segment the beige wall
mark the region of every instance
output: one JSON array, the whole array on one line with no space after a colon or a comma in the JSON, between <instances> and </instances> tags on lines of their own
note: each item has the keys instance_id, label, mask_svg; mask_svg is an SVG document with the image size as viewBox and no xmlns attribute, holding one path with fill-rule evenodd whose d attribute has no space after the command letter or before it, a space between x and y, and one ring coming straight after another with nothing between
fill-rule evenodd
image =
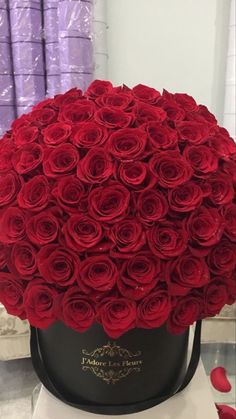
<instances>
[{"instance_id":1,"label":"beige wall","mask_svg":"<svg viewBox=\"0 0 236 419\"><path fill-rule=\"evenodd\" d=\"M123 82L131 86L140 82L151 85L159 89L165 88L171 91L187 92L195 97L200 102L206 104L222 121L224 90L225 56L227 51L227 42L229 6L230 0L107 0L108 32L108 51L109 55L108 76L116 85Z\"/></svg>"}]
</instances>

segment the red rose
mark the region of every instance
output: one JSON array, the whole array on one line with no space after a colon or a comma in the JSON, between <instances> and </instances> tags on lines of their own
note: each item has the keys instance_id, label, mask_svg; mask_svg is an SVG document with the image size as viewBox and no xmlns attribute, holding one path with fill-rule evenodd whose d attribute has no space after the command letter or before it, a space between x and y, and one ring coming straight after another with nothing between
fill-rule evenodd
<instances>
[{"instance_id":1,"label":"red rose","mask_svg":"<svg viewBox=\"0 0 236 419\"><path fill-rule=\"evenodd\" d=\"M14 136L14 140L17 147L21 147L22 145L30 143L35 142L38 140L39 134L38 128L35 126L24 126L20 128L19 128Z\"/></svg>"},{"instance_id":2,"label":"red rose","mask_svg":"<svg viewBox=\"0 0 236 419\"><path fill-rule=\"evenodd\" d=\"M75 102L64 106L63 106L59 114L59 120L62 121L75 123L87 121L91 119L92 118L96 108L94 103L90 101L84 100L79 100Z\"/></svg>"},{"instance_id":3,"label":"red rose","mask_svg":"<svg viewBox=\"0 0 236 419\"><path fill-rule=\"evenodd\" d=\"M85 189L83 183L79 179L74 176L67 176L59 179L57 184L52 191L52 195L57 199L59 206L67 212L72 213L77 213L79 209L81 202L85 195Z\"/></svg>"},{"instance_id":4,"label":"red rose","mask_svg":"<svg viewBox=\"0 0 236 419\"><path fill-rule=\"evenodd\" d=\"M2 139L0 142L0 174L6 172L8 172L13 168L11 159L15 151L15 146L12 140L6 139Z\"/></svg>"},{"instance_id":5,"label":"red rose","mask_svg":"<svg viewBox=\"0 0 236 419\"><path fill-rule=\"evenodd\" d=\"M66 291L61 300L62 319L65 324L69 327L76 331L81 333L86 331L93 323L95 319L95 309L91 301L84 296L81 296L80 288L73 286Z\"/></svg>"},{"instance_id":6,"label":"red rose","mask_svg":"<svg viewBox=\"0 0 236 419\"><path fill-rule=\"evenodd\" d=\"M113 87L111 82L103 80L94 80L89 86L86 91L85 94L88 98L94 99L100 96L113 90Z\"/></svg>"},{"instance_id":7,"label":"red rose","mask_svg":"<svg viewBox=\"0 0 236 419\"><path fill-rule=\"evenodd\" d=\"M103 327L105 331L111 338L116 339L129 330L135 328L136 324L136 305L133 301L122 298L112 298L106 300L98 306L98 311Z\"/></svg>"},{"instance_id":8,"label":"red rose","mask_svg":"<svg viewBox=\"0 0 236 419\"><path fill-rule=\"evenodd\" d=\"M64 105L72 103L78 100L83 99L83 94L81 89L74 87L76 88L73 88L63 94L59 94L54 97L53 104L54 107L59 108L63 107Z\"/></svg>"},{"instance_id":9,"label":"red rose","mask_svg":"<svg viewBox=\"0 0 236 419\"><path fill-rule=\"evenodd\" d=\"M8 263L8 267L11 272L17 275L18 274L22 276L26 280L30 280L37 270L36 257L36 250L32 244L26 241L20 241L15 243L11 250L10 259Z\"/></svg>"},{"instance_id":10,"label":"red rose","mask_svg":"<svg viewBox=\"0 0 236 419\"><path fill-rule=\"evenodd\" d=\"M126 113L122 110L120 109L116 109L109 107L102 107L95 113L94 117L95 121L104 126L111 129L116 129L125 128L129 126L133 120L133 115L128 113Z\"/></svg>"},{"instance_id":11,"label":"red rose","mask_svg":"<svg viewBox=\"0 0 236 419\"><path fill-rule=\"evenodd\" d=\"M7 247L2 244L0 244L0 270L4 270L5 269L7 265L8 255L8 251Z\"/></svg>"},{"instance_id":12,"label":"red rose","mask_svg":"<svg viewBox=\"0 0 236 419\"><path fill-rule=\"evenodd\" d=\"M234 270L234 272L229 274L228 272L225 277L221 279L225 282L227 288L228 294L227 304L232 305L236 300L236 270Z\"/></svg>"},{"instance_id":13,"label":"red rose","mask_svg":"<svg viewBox=\"0 0 236 419\"><path fill-rule=\"evenodd\" d=\"M75 128L72 130L73 136L73 137L72 141L75 146L83 148L91 148L95 146L102 145L106 141L108 133L105 127L97 124L93 122L87 122L80 124L76 124Z\"/></svg>"},{"instance_id":14,"label":"red rose","mask_svg":"<svg viewBox=\"0 0 236 419\"><path fill-rule=\"evenodd\" d=\"M198 108L198 114L206 121L212 124L217 124L217 121L214 115L209 111L207 107L203 105L199 105Z\"/></svg>"},{"instance_id":15,"label":"red rose","mask_svg":"<svg viewBox=\"0 0 236 419\"><path fill-rule=\"evenodd\" d=\"M151 175L148 169L147 164L140 161L131 161L127 162L121 163L118 169L119 178L125 185L133 189L141 190L145 190L153 187L156 183L156 178Z\"/></svg>"},{"instance_id":16,"label":"red rose","mask_svg":"<svg viewBox=\"0 0 236 419\"><path fill-rule=\"evenodd\" d=\"M218 243L223 233L224 227L224 223L222 218L218 213L217 209L213 208L208 208L201 206L200 208L191 213L187 223L188 230L190 237L193 241L195 243L201 247L208 247Z\"/></svg>"},{"instance_id":17,"label":"red rose","mask_svg":"<svg viewBox=\"0 0 236 419\"><path fill-rule=\"evenodd\" d=\"M203 302L200 296L195 296L190 294L179 299L174 307L167 323L167 327L170 333L175 334L180 334L186 331L188 327L196 321L201 318L203 309Z\"/></svg>"},{"instance_id":18,"label":"red rose","mask_svg":"<svg viewBox=\"0 0 236 419\"><path fill-rule=\"evenodd\" d=\"M122 85L114 87L113 88L114 93L125 93L129 94L131 93L131 89L127 86L124 84L122 84Z\"/></svg>"},{"instance_id":19,"label":"red rose","mask_svg":"<svg viewBox=\"0 0 236 419\"><path fill-rule=\"evenodd\" d=\"M147 231L147 238L150 249L153 253L162 259L168 259L173 257L178 256L184 252L187 246L187 242L188 238L187 234L180 223L175 222L175 223L167 221L166 222L162 221L157 225L155 225Z\"/></svg>"},{"instance_id":20,"label":"red rose","mask_svg":"<svg viewBox=\"0 0 236 419\"><path fill-rule=\"evenodd\" d=\"M44 143L50 146L57 146L57 145L65 142L70 138L71 132L71 125L64 123L57 122L57 123L52 124L47 127L43 130L43 139Z\"/></svg>"},{"instance_id":21,"label":"red rose","mask_svg":"<svg viewBox=\"0 0 236 419\"><path fill-rule=\"evenodd\" d=\"M130 194L128 190L123 186L118 183L114 183L109 186L96 188L90 193L89 198L89 206L88 211L91 216L97 220L104 222L112 222L118 221L125 217L128 207L130 198Z\"/></svg>"},{"instance_id":22,"label":"red rose","mask_svg":"<svg viewBox=\"0 0 236 419\"><path fill-rule=\"evenodd\" d=\"M43 278L50 284L60 287L66 287L75 283L75 282L78 277L80 266L80 260L78 256L74 253L61 246L51 244L42 247L39 252L37 256L38 269Z\"/></svg>"},{"instance_id":23,"label":"red rose","mask_svg":"<svg viewBox=\"0 0 236 419\"><path fill-rule=\"evenodd\" d=\"M193 173L191 167L183 156L177 152L173 151L163 152L153 155L149 162L150 169L154 176L156 176L160 185L165 188L173 188L184 183L191 178Z\"/></svg>"},{"instance_id":24,"label":"red rose","mask_svg":"<svg viewBox=\"0 0 236 419\"><path fill-rule=\"evenodd\" d=\"M235 188L236 188L236 159L235 157L235 161L231 160L227 161L223 161L222 164L222 171L228 175L229 177L230 175L231 181L232 181Z\"/></svg>"},{"instance_id":25,"label":"red rose","mask_svg":"<svg viewBox=\"0 0 236 419\"><path fill-rule=\"evenodd\" d=\"M132 256L132 258L125 262L122 271L122 275L125 273L131 278L141 284L142 282L146 283L153 281L161 271L161 261L149 251L143 251L139 252Z\"/></svg>"},{"instance_id":26,"label":"red rose","mask_svg":"<svg viewBox=\"0 0 236 419\"><path fill-rule=\"evenodd\" d=\"M54 215L53 210L49 209L36 214L29 219L26 225L26 232L28 237L31 242L37 245L44 245L54 241L57 237L59 229L59 223L57 219Z\"/></svg>"},{"instance_id":27,"label":"red rose","mask_svg":"<svg viewBox=\"0 0 236 419\"><path fill-rule=\"evenodd\" d=\"M204 258L197 257L193 256L190 252L186 252L177 259L170 263L169 270L169 289L170 295L174 296L185 295L192 289L199 288L207 284L210 280L210 274L206 263Z\"/></svg>"},{"instance_id":28,"label":"red rose","mask_svg":"<svg viewBox=\"0 0 236 419\"><path fill-rule=\"evenodd\" d=\"M161 289L158 290L151 293L142 300L139 304L137 310L137 325L138 327L147 329L158 328L162 326L165 323L169 316L171 308L170 300L167 292Z\"/></svg>"},{"instance_id":29,"label":"red rose","mask_svg":"<svg viewBox=\"0 0 236 419\"><path fill-rule=\"evenodd\" d=\"M62 231L65 237L65 241L67 246L78 252L86 251L86 250L95 246L102 240L103 236L103 232L100 223L91 218L86 215L81 214L75 215L77 214L71 216L63 227Z\"/></svg>"},{"instance_id":30,"label":"red rose","mask_svg":"<svg viewBox=\"0 0 236 419\"><path fill-rule=\"evenodd\" d=\"M183 120L185 116L185 112L183 108L174 100L166 98L167 99L161 99L158 103L158 105L162 107L162 108L166 113L167 118L172 122L172 121L175 123Z\"/></svg>"},{"instance_id":31,"label":"red rose","mask_svg":"<svg viewBox=\"0 0 236 419\"><path fill-rule=\"evenodd\" d=\"M10 244L15 242L24 238L25 234L25 230L26 214L24 211L19 208L15 207L8 207L0 217L0 241L5 244Z\"/></svg>"},{"instance_id":32,"label":"red rose","mask_svg":"<svg viewBox=\"0 0 236 419\"><path fill-rule=\"evenodd\" d=\"M225 230L224 232L225 234L231 241L236 242L236 204L228 204L227 206L222 209L222 211L226 225L225 223Z\"/></svg>"},{"instance_id":33,"label":"red rose","mask_svg":"<svg viewBox=\"0 0 236 419\"><path fill-rule=\"evenodd\" d=\"M137 188L141 185L142 185L145 180L147 173L147 166L145 163L138 161L134 162L129 162L120 164L119 169L119 175L122 182L126 185L130 187Z\"/></svg>"},{"instance_id":34,"label":"red rose","mask_svg":"<svg viewBox=\"0 0 236 419\"><path fill-rule=\"evenodd\" d=\"M51 287L44 282L40 279L30 281L24 293L24 305L27 315L28 320L32 326L43 329L48 327L55 322L56 318L54 310L54 302L58 296L56 289Z\"/></svg>"},{"instance_id":35,"label":"red rose","mask_svg":"<svg viewBox=\"0 0 236 419\"><path fill-rule=\"evenodd\" d=\"M100 96L96 99L96 104L100 107L111 107L119 109L126 110L132 106L133 98L132 96L126 93L119 92L117 93L112 92L114 93L106 93Z\"/></svg>"},{"instance_id":36,"label":"red rose","mask_svg":"<svg viewBox=\"0 0 236 419\"><path fill-rule=\"evenodd\" d=\"M43 109L44 108L48 108L53 107L51 108L56 108L55 104L54 103L54 99L52 98L47 98L45 99L32 107L33 112L35 110ZM24 115L22 116L26 116L28 115Z\"/></svg>"},{"instance_id":37,"label":"red rose","mask_svg":"<svg viewBox=\"0 0 236 419\"><path fill-rule=\"evenodd\" d=\"M204 198L208 197L211 193L211 187L207 179L196 177L195 180L195 184L196 184L201 188L203 197Z\"/></svg>"},{"instance_id":38,"label":"red rose","mask_svg":"<svg viewBox=\"0 0 236 419\"><path fill-rule=\"evenodd\" d=\"M230 134L225 135L225 133L223 134L219 133L214 136L210 137L208 141L208 145L214 153L214 154L220 158L227 160L229 159L231 155L236 153L236 146L233 140L229 135Z\"/></svg>"},{"instance_id":39,"label":"red rose","mask_svg":"<svg viewBox=\"0 0 236 419\"><path fill-rule=\"evenodd\" d=\"M227 284L220 280L216 278L215 277L204 289L204 316L208 317L213 316L220 313L221 310L226 303L227 305L228 295L227 288Z\"/></svg>"},{"instance_id":40,"label":"red rose","mask_svg":"<svg viewBox=\"0 0 236 419\"><path fill-rule=\"evenodd\" d=\"M151 104L155 104L160 97L161 96L159 91L156 90L145 85L139 84L135 86L134 86L132 90L132 95L133 93L134 97L144 102L150 103Z\"/></svg>"},{"instance_id":41,"label":"red rose","mask_svg":"<svg viewBox=\"0 0 236 419\"><path fill-rule=\"evenodd\" d=\"M6 173L1 175L0 176L0 207L2 207L14 203L21 188L21 186L22 182L20 177L13 171L10 171Z\"/></svg>"},{"instance_id":42,"label":"red rose","mask_svg":"<svg viewBox=\"0 0 236 419\"><path fill-rule=\"evenodd\" d=\"M146 128L148 135L152 148L154 151L165 150L170 148L171 149L175 148L177 144L177 139L178 139L176 131L172 129L168 126L164 126L159 123L155 121L152 121L147 124Z\"/></svg>"},{"instance_id":43,"label":"red rose","mask_svg":"<svg viewBox=\"0 0 236 419\"><path fill-rule=\"evenodd\" d=\"M217 173L217 174L212 175L212 177L208 179L209 183L211 187L211 193L209 197L209 198L214 205L222 205L227 204L231 202L234 196L234 190L232 182L230 177L226 175Z\"/></svg>"},{"instance_id":44,"label":"red rose","mask_svg":"<svg viewBox=\"0 0 236 419\"><path fill-rule=\"evenodd\" d=\"M79 286L82 291L86 294L90 294L91 298L97 297L99 293L103 293L111 291L115 285L118 277L118 271L115 263L106 255L98 255L96 256L91 256L82 261L80 267L79 272L79 276L77 280Z\"/></svg>"},{"instance_id":45,"label":"red rose","mask_svg":"<svg viewBox=\"0 0 236 419\"><path fill-rule=\"evenodd\" d=\"M217 132L221 135L222 135L229 140L233 148L230 150L232 155L231 157L235 156L236 149L236 145L233 139L230 135L228 130L225 127L219 126L216 127L215 126L213 130L212 128L212 132L217 133Z\"/></svg>"},{"instance_id":46,"label":"red rose","mask_svg":"<svg viewBox=\"0 0 236 419\"><path fill-rule=\"evenodd\" d=\"M175 100L185 111L190 111L188 112L195 111L198 109L198 106L196 102L193 97L187 94L180 93L176 93L173 95Z\"/></svg>"},{"instance_id":47,"label":"red rose","mask_svg":"<svg viewBox=\"0 0 236 419\"><path fill-rule=\"evenodd\" d=\"M147 224L152 224L157 221L163 218L166 214L168 210L168 204L166 199L164 195L160 192L154 189L149 189L142 192L138 195L137 203L137 207L136 205L138 217L142 223Z\"/></svg>"},{"instance_id":48,"label":"red rose","mask_svg":"<svg viewBox=\"0 0 236 419\"><path fill-rule=\"evenodd\" d=\"M15 152L12 158L12 162L15 169L17 173L22 174L22 175L30 172L35 169L42 163L44 154L42 147L38 144L36 143L30 144L32 143L24 145Z\"/></svg>"},{"instance_id":49,"label":"red rose","mask_svg":"<svg viewBox=\"0 0 236 419\"><path fill-rule=\"evenodd\" d=\"M47 206L49 199L49 185L46 176L40 175L35 176L26 183L24 184L17 197L18 201L18 205L22 208L28 209L32 211L36 211L39 212Z\"/></svg>"},{"instance_id":50,"label":"red rose","mask_svg":"<svg viewBox=\"0 0 236 419\"><path fill-rule=\"evenodd\" d=\"M115 224L109 232L109 236L113 243L114 248L113 252L117 251L122 253L124 257L130 257L130 254L139 250L143 247L146 241L146 236L143 230L141 225L136 218L129 217L124 219L118 223Z\"/></svg>"},{"instance_id":51,"label":"red rose","mask_svg":"<svg viewBox=\"0 0 236 419\"><path fill-rule=\"evenodd\" d=\"M140 300L150 292L156 285L158 281L158 277L157 276L160 272L160 260L152 255L152 252L145 251L137 253L128 260L124 262L122 266L122 270L121 274L118 279L118 288L120 292L123 296L131 299L132 300Z\"/></svg>"},{"instance_id":52,"label":"red rose","mask_svg":"<svg viewBox=\"0 0 236 419\"><path fill-rule=\"evenodd\" d=\"M187 145L184 150L184 155L187 160L191 165L193 169L195 172L196 176L200 177L204 177L209 173L214 172L217 170L218 166L218 159L216 155L212 152L210 148L205 145L193 146L195 145Z\"/></svg>"},{"instance_id":53,"label":"red rose","mask_svg":"<svg viewBox=\"0 0 236 419\"><path fill-rule=\"evenodd\" d=\"M210 252L207 259L208 265L211 272L217 275L221 275L227 272L231 272L235 269L236 265L236 245L232 243L226 239L224 239L219 243L218 242L217 246L213 247Z\"/></svg>"},{"instance_id":54,"label":"red rose","mask_svg":"<svg viewBox=\"0 0 236 419\"><path fill-rule=\"evenodd\" d=\"M109 138L106 146L109 151L115 158L119 160L132 161L139 158L141 155L142 157L146 146L147 136L146 132L138 128L124 128L126 129L121 129L117 131L113 132Z\"/></svg>"},{"instance_id":55,"label":"red rose","mask_svg":"<svg viewBox=\"0 0 236 419\"><path fill-rule=\"evenodd\" d=\"M201 123L193 121L194 122L188 121L182 121L184 122L179 122L177 126L179 138L181 142L184 141L188 142L188 143L196 145L201 144L206 141L209 135L209 130L208 125Z\"/></svg>"},{"instance_id":56,"label":"red rose","mask_svg":"<svg viewBox=\"0 0 236 419\"><path fill-rule=\"evenodd\" d=\"M196 112L187 112L185 116L185 121L198 122L196 123L206 124L206 120L198 111ZM218 127L214 125L216 124L209 123L207 122L209 130L209 136L213 135L218 129ZM201 106L200 104L199 107Z\"/></svg>"},{"instance_id":57,"label":"red rose","mask_svg":"<svg viewBox=\"0 0 236 419\"><path fill-rule=\"evenodd\" d=\"M11 126L14 138L20 128L25 127L29 127L31 122L31 119L30 114L26 115L27 114L24 114L22 115L12 122Z\"/></svg>"},{"instance_id":58,"label":"red rose","mask_svg":"<svg viewBox=\"0 0 236 419\"><path fill-rule=\"evenodd\" d=\"M107 180L112 176L113 172L113 163L110 154L101 147L95 147L90 149L86 155L79 163L77 167L77 175L79 179L86 183L92 184L97 183L101 183Z\"/></svg>"},{"instance_id":59,"label":"red rose","mask_svg":"<svg viewBox=\"0 0 236 419\"><path fill-rule=\"evenodd\" d=\"M79 154L76 148L71 144L59 144L56 148L52 148L48 149L43 162L43 168L44 172L47 177L56 177L60 175L64 175L69 174L75 169L79 160Z\"/></svg>"},{"instance_id":60,"label":"red rose","mask_svg":"<svg viewBox=\"0 0 236 419\"><path fill-rule=\"evenodd\" d=\"M23 302L23 295L25 287L25 282L15 279L11 273L0 272L0 301L5 307L8 313L12 315L20 317L22 320L26 318L25 308Z\"/></svg>"},{"instance_id":61,"label":"red rose","mask_svg":"<svg viewBox=\"0 0 236 419\"><path fill-rule=\"evenodd\" d=\"M35 125L39 126L40 127L47 126L52 123L56 122L57 118L57 111L49 107L44 107L42 108L38 108L34 110L30 113L31 120L34 120Z\"/></svg>"},{"instance_id":62,"label":"red rose","mask_svg":"<svg viewBox=\"0 0 236 419\"><path fill-rule=\"evenodd\" d=\"M168 191L168 198L169 204L171 209L177 212L189 212L195 209L201 205L203 197L202 189L193 181L189 181L184 184Z\"/></svg>"},{"instance_id":63,"label":"red rose","mask_svg":"<svg viewBox=\"0 0 236 419\"><path fill-rule=\"evenodd\" d=\"M142 125L151 121L160 122L160 123L164 121L165 120L167 116L165 111L160 107L156 107L142 102L137 102L135 106L134 105L134 110L136 118L136 125Z\"/></svg>"}]
</instances>

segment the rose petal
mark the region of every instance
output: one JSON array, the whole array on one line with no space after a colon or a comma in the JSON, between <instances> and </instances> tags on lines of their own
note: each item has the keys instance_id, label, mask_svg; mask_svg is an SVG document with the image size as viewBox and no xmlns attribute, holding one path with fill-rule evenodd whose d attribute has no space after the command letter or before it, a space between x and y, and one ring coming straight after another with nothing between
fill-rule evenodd
<instances>
[{"instance_id":1,"label":"rose petal","mask_svg":"<svg viewBox=\"0 0 236 419\"><path fill-rule=\"evenodd\" d=\"M222 405L216 404L217 410L218 410L218 414L220 419L235 419L236 417L236 411L235 409L231 407L226 405Z\"/></svg>"},{"instance_id":2,"label":"rose petal","mask_svg":"<svg viewBox=\"0 0 236 419\"><path fill-rule=\"evenodd\" d=\"M211 382L214 388L219 391L222 392L229 392L231 389L232 388L230 383L226 375L226 371L224 367L216 367L211 371L210 376Z\"/></svg>"}]
</instances>

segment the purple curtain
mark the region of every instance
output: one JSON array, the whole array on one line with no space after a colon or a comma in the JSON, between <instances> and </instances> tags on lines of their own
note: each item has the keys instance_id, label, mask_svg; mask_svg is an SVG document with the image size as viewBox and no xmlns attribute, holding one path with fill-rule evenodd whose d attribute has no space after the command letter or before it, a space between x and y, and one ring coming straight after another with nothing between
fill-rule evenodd
<instances>
[{"instance_id":1,"label":"purple curtain","mask_svg":"<svg viewBox=\"0 0 236 419\"><path fill-rule=\"evenodd\" d=\"M87 1L63 0L58 3L58 30L59 52L60 61L61 83L61 90L65 91L75 86L79 87L83 90L85 90L93 78L93 48L91 36L92 28L92 3Z\"/></svg>"},{"instance_id":2,"label":"purple curtain","mask_svg":"<svg viewBox=\"0 0 236 419\"><path fill-rule=\"evenodd\" d=\"M60 71L59 54L58 31L58 1L52 0L44 0L44 27L45 49L46 78L47 92L47 96L51 97L60 92Z\"/></svg>"},{"instance_id":3,"label":"purple curtain","mask_svg":"<svg viewBox=\"0 0 236 419\"><path fill-rule=\"evenodd\" d=\"M14 94L14 85L12 64L11 55L10 33L9 16L9 12L7 8L7 0L0 0L0 135L2 135L9 127L12 121L15 117Z\"/></svg>"},{"instance_id":4,"label":"purple curtain","mask_svg":"<svg viewBox=\"0 0 236 419\"><path fill-rule=\"evenodd\" d=\"M42 19L41 0L36 0L32 1L26 0L9 0L10 10L11 35L12 47L13 65L16 95L16 103L18 115L27 111L35 104L44 98L45 94L45 90L43 49L42 28Z\"/></svg>"},{"instance_id":5,"label":"purple curtain","mask_svg":"<svg viewBox=\"0 0 236 419\"><path fill-rule=\"evenodd\" d=\"M85 0L0 0L0 135L6 131L15 117L27 112L37 103L44 99L45 95L50 97L74 87L78 87L85 90L93 78L94 66L94 57L92 33L93 11L93 1Z\"/></svg>"}]
</instances>

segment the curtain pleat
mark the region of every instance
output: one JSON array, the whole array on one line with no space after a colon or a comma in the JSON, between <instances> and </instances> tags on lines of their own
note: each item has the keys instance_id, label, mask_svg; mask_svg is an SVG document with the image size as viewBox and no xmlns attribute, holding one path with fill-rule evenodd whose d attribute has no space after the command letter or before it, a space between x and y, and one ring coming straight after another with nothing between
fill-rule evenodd
<instances>
[{"instance_id":1,"label":"curtain pleat","mask_svg":"<svg viewBox=\"0 0 236 419\"><path fill-rule=\"evenodd\" d=\"M107 49L107 16L106 12L107 8L106 4L106 0L94 0L94 8L93 29L94 51L94 61L95 65L94 72L94 79L107 79L108 52Z\"/></svg>"},{"instance_id":2,"label":"curtain pleat","mask_svg":"<svg viewBox=\"0 0 236 419\"><path fill-rule=\"evenodd\" d=\"M9 14L8 5L6 0L1 0L0 3L0 136L9 128L11 122L15 117L14 83L13 76L13 72L11 54L11 38L10 33Z\"/></svg>"},{"instance_id":3,"label":"curtain pleat","mask_svg":"<svg viewBox=\"0 0 236 419\"><path fill-rule=\"evenodd\" d=\"M45 79L44 60L43 43L42 20L42 8L40 0L28 1L30 0L9 0L10 16L11 42L12 48L13 66L17 113L18 116L28 111L35 104L44 98L45 94Z\"/></svg>"}]
</instances>

